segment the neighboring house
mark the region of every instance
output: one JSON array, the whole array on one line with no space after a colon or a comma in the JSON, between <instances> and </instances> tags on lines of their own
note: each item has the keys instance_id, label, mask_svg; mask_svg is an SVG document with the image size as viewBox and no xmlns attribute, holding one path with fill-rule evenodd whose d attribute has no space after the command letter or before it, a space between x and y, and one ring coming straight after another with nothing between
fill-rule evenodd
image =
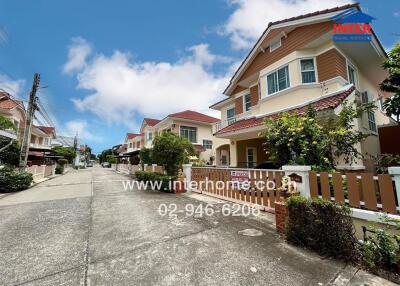
<instances>
[{"instance_id":1,"label":"neighboring house","mask_svg":"<svg viewBox=\"0 0 400 286\"><path fill-rule=\"evenodd\" d=\"M119 154L120 161L122 160L127 161L127 160L121 158L129 158L129 162L132 164L138 164L139 160L139 152L141 148L142 141L143 139L142 134L132 133L127 133L124 142L125 147L126 145L126 151L122 153Z\"/></svg>"},{"instance_id":2,"label":"neighboring house","mask_svg":"<svg viewBox=\"0 0 400 286\"><path fill-rule=\"evenodd\" d=\"M52 142L56 137L56 133L54 127L32 125L28 157L28 161L35 165L40 165L46 162L52 161L55 157L51 150L52 146Z\"/></svg>"},{"instance_id":3,"label":"neighboring house","mask_svg":"<svg viewBox=\"0 0 400 286\"><path fill-rule=\"evenodd\" d=\"M229 140L214 138L212 131L212 125L220 120L218 119L195 111L187 110L186 111L170 114L161 120L145 118L142 124L141 133L135 138L138 143L141 139L144 147L151 148L154 137L166 131L174 133L181 137L186 138L192 143L200 159L205 161L210 165L216 164L215 151L215 141L218 141L216 145L220 145L222 140L225 144Z\"/></svg>"},{"instance_id":4,"label":"neighboring house","mask_svg":"<svg viewBox=\"0 0 400 286\"><path fill-rule=\"evenodd\" d=\"M148 118L144 118L142 124L140 131L141 134L143 134L141 140L141 149L142 147L151 148L152 146L152 142L154 138L156 135L156 130L154 126L160 122L160 120L156 119Z\"/></svg>"},{"instance_id":5,"label":"neighboring house","mask_svg":"<svg viewBox=\"0 0 400 286\"><path fill-rule=\"evenodd\" d=\"M358 99L363 102L379 102L384 95L379 91L379 84L388 74L381 68L386 54L375 34L371 42L336 42L332 41L333 23L329 18L348 9L360 9L357 3L270 23L265 31L234 74L224 93L227 98L210 107L221 112L221 121L214 125L215 137L230 140L227 144L217 146L217 158L229 155L230 167L254 167L269 160L262 143L263 139L259 137L259 132L265 130L263 122L265 118L273 118L285 111L295 111L302 113L308 105L313 104L320 115L335 117L340 112L342 101ZM355 124L356 128L372 135L356 147L364 154L379 155L378 126L389 124L391 120L379 109L364 115ZM341 161L338 168L357 170L373 170L373 159L358 160L350 166Z\"/></svg>"},{"instance_id":6,"label":"neighboring house","mask_svg":"<svg viewBox=\"0 0 400 286\"><path fill-rule=\"evenodd\" d=\"M11 120L15 125L18 131L10 130L0 130L0 135L13 139L20 140L22 139L25 121L25 108L22 101L13 99L11 95L3 91L0 91L0 115L1 115Z\"/></svg>"}]
</instances>

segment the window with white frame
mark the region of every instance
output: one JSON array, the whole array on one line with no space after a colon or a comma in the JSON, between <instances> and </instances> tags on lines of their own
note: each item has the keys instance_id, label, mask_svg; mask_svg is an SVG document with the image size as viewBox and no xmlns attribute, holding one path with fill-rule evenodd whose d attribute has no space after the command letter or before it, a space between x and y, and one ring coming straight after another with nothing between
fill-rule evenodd
<instances>
[{"instance_id":1,"label":"window with white frame","mask_svg":"<svg viewBox=\"0 0 400 286\"><path fill-rule=\"evenodd\" d=\"M246 112L250 110L251 106L251 95L249 94L247 94L243 96L244 106L244 111Z\"/></svg>"},{"instance_id":2,"label":"window with white frame","mask_svg":"<svg viewBox=\"0 0 400 286\"><path fill-rule=\"evenodd\" d=\"M152 141L153 137L153 133L149 131L147 133L147 141Z\"/></svg>"},{"instance_id":3,"label":"window with white frame","mask_svg":"<svg viewBox=\"0 0 400 286\"><path fill-rule=\"evenodd\" d=\"M375 114L373 110L368 110L367 112L368 124L369 130L374 131L372 132L377 132L376 120L375 119ZM362 99L362 103L365 104L371 102L367 91L361 93Z\"/></svg>"},{"instance_id":4,"label":"window with white frame","mask_svg":"<svg viewBox=\"0 0 400 286\"><path fill-rule=\"evenodd\" d=\"M350 64L348 64L348 73L349 83L352 83L355 87L357 84L357 74L355 68Z\"/></svg>"},{"instance_id":5,"label":"window with white frame","mask_svg":"<svg viewBox=\"0 0 400 286\"><path fill-rule=\"evenodd\" d=\"M212 149L212 140L210 140L204 139L203 142L203 147L206 149Z\"/></svg>"},{"instance_id":6,"label":"window with white frame","mask_svg":"<svg viewBox=\"0 0 400 286\"><path fill-rule=\"evenodd\" d=\"M269 49L270 47L270 52L272 52L280 47L281 47L281 39L279 39L275 41L270 44Z\"/></svg>"},{"instance_id":7,"label":"window with white frame","mask_svg":"<svg viewBox=\"0 0 400 286\"><path fill-rule=\"evenodd\" d=\"M228 124L230 124L234 122L235 116L235 107L234 107L227 109L227 118Z\"/></svg>"},{"instance_id":8,"label":"window with white frame","mask_svg":"<svg viewBox=\"0 0 400 286\"><path fill-rule=\"evenodd\" d=\"M180 136L187 139L192 143L196 143L197 141L197 128L188 126L180 126Z\"/></svg>"},{"instance_id":9,"label":"window with white frame","mask_svg":"<svg viewBox=\"0 0 400 286\"><path fill-rule=\"evenodd\" d=\"M300 61L301 69L302 83L312 83L316 82L316 77L315 70L314 59L301 59Z\"/></svg>"},{"instance_id":10,"label":"window with white frame","mask_svg":"<svg viewBox=\"0 0 400 286\"><path fill-rule=\"evenodd\" d=\"M289 74L289 68L288 66L284 66L276 71L271 73L267 75L267 94L270 95L290 87Z\"/></svg>"}]
</instances>

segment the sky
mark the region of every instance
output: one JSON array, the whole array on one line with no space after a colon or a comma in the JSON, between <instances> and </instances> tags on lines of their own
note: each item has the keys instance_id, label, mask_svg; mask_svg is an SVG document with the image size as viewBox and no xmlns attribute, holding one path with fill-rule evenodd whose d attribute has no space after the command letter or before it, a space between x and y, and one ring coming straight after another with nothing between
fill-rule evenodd
<instances>
[{"instance_id":1,"label":"sky","mask_svg":"<svg viewBox=\"0 0 400 286\"><path fill-rule=\"evenodd\" d=\"M37 96L50 117L60 135L74 136L77 132L81 140L91 146L95 154L123 142L126 132L139 132L143 117L162 118L168 114L190 109L219 117L218 113L207 108L223 98L222 93L233 73L269 22L353 2L344 0L176 0L142 1L116 0L112 1L44 0L29 1L19 0L0 0L0 88L23 100L27 100L34 72L41 74L41 87ZM389 50L395 43L400 41L400 0L360 0L364 12L376 18L372 25L385 49ZM47 121L39 118L42 123Z\"/></svg>"}]
</instances>

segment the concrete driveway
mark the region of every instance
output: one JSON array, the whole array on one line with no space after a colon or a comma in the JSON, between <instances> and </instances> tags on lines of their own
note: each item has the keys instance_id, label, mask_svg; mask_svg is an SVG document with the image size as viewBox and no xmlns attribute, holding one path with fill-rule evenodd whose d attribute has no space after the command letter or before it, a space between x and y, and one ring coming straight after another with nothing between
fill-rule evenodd
<instances>
[{"instance_id":1,"label":"concrete driveway","mask_svg":"<svg viewBox=\"0 0 400 286\"><path fill-rule=\"evenodd\" d=\"M284 243L276 234L273 215L263 215L256 217L223 216L220 212L224 202L199 195L177 195L151 191L124 191L121 181L128 178L110 170L96 167L86 170L72 171L65 175L43 183L27 191L9 195L0 195L0 285L325 285L329 284L346 285L361 285L367 281L369 285L389 283L336 261L326 259ZM215 214L211 216L187 216L184 211L187 204L200 205L211 204ZM158 209L161 203L176 204L180 212L176 217L160 216ZM248 229L257 232L258 236L247 236L239 232Z\"/></svg>"}]
</instances>

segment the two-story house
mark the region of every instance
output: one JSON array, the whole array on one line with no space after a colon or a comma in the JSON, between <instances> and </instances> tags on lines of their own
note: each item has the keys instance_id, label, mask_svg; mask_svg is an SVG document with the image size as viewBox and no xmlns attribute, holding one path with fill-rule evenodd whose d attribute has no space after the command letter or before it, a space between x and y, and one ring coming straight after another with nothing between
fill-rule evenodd
<instances>
[{"instance_id":1,"label":"two-story house","mask_svg":"<svg viewBox=\"0 0 400 286\"><path fill-rule=\"evenodd\" d=\"M25 108L22 101L15 99L13 99L11 95L4 91L0 91L0 114L6 118L10 119L14 124L17 130L0 130L0 135L13 139L17 140L21 140L23 133L25 121Z\"/></svg>"},{"instance_id":2,"label":"two-story house","mask_svg":"<svg viewBox=\"0 0 400 286\"><path fill-rule=\"evenodd\" d=\"M382 68L382 62L386 58L386 54L376 35L372 31L372 40L365 42L333 42L333 22L330 18L348 9L361 10L357 3L270 23L266 29L232 77L224 93L228 97L210 107L221 112L221 121L214 125L215 137L229 139L229 144L217 146L217 157L229 156L230 167L254 167L269 160L263 145L263 140L259 135L259 131L265 131L264 122L265 118L273 118L286 111L303 112L311 103L318 112L330 116L336 116L340 111L342 102L347 99L350 101L356 98L364 102L379 102L384 95L379 91L379 83L388 75ZM364 154L379 155L378 126L390 123L390 119L379 109L364 115L355 124L355 128L371 134L363 143L356 147ZM367 159L355 161L351 166L341 162L337 168L359 170L372 168L373 160Z\"/></svg>"},{"instance_id":3,"label":"two-story house","mask_svg":"<svg viewBox=\"0 0 400 286\"><path fill-rule=\"evenodd\" d=\"M28 160L33 164L41 165L45 162L49 162L55 159L51 150L52 148L52 142L56 137L55 127L42 126L32 125L30 143L29 147Z\"/></svg>"},{"instance_id":4,"label":"two-story house","mask_svg":"<svg viewBox=\"0 0 400 286\"><path fill-rule=\"evenodd\" d=\"M172 132L184 138L187 138L194 146L199 158L212 165L221 165L220 161L216 160L216 155L215 144L218 145L228 144L230 140L215 138L213 135L212 129L214 124L220 120L218 119L195 111L187 110L186 111L170 114L161 120L148 118L144 118L141 127L139 134L128 133L125 140L128 145L127 154L136 155L142 147L152 148L153 140L155 137L163 132ZM226 166L228 163L228 158L226 162ZM129 148L130 145L133 149Z\"/></svg>"},{"instance_id":5,"label":"two-story house","mask_svg":"<svg viewBox=\"0 0 400 286\"><path fill-rule=\"evenodd\" d=\"M155 125L157 125L161 120L149 118L144 118L141 126L140 133L143 134L141 140L141 147L151 148L152 146L152 142L154 138L157 134L156 130Z\"/></svg>"}]
</instances>

